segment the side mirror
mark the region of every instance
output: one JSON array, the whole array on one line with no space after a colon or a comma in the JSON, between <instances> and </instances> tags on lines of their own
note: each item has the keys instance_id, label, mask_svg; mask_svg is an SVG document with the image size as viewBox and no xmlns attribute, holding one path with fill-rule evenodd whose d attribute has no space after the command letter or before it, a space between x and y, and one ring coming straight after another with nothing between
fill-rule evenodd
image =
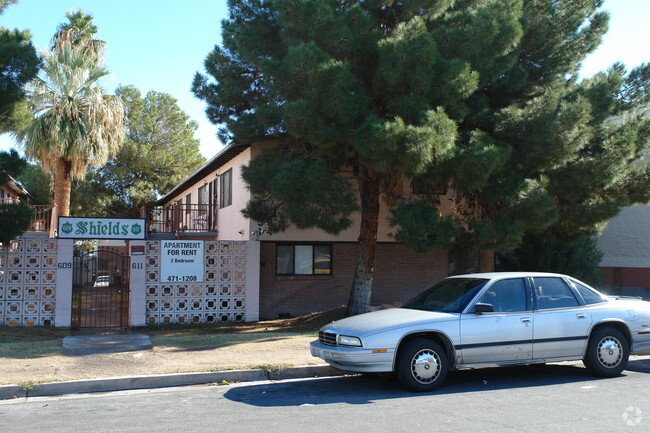
<instances>
[{"instance_id":1,"label":"side mirror","mask_svg":"<svg viewBox=\"0 0 650 433\"><path fill-rule=\"evenodd\" d=\"M475 304L474 309L475 314L480 314L494 312L494 308L492 304L482 303L479 303Z\"/></svg>"}]
</instances>

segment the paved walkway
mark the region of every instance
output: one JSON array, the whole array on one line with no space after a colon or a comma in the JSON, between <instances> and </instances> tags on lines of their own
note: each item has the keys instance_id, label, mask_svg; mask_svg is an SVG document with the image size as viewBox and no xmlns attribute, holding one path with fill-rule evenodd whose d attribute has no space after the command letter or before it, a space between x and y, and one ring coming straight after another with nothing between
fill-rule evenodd
<instances>
[{"instance_id":1,"label":"paved walkway","mask_svg":"<svg viewBox=\"0 0 650 433\"><path fill-rule=\"evenodd\" d=\"M101 353L110 353L148 350L153 346L149 335L139 334L129 334L127 335L88 335L68 336L63 339L63 347L70 355L83 355Z\"/></svg>"}]
</instances>

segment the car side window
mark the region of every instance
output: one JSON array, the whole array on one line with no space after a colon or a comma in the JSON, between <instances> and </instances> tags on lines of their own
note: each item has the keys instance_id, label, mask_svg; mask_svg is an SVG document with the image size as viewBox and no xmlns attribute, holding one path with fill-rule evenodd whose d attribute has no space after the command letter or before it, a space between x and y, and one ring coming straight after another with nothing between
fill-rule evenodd
<instances>
[{"instance_id":1,"label":"car side window","mask_svg":"<svg viewBox=\"0 0 650 433\"><path fill-rule=\"evenodd\" d=\"M584 285L579 283L576 281L572 281L575 287L580 294L584 300L586 304L595 304L600 303L605 301L602 296L590 288Z\"/></svg>"},{"instance_id":2,"label":"car side window","mask_svg":"<svg viewBox=\"0 0 650 433\"><path fill-rule=\"evenodd\" d=\"M555 277L538 277L534 279L535 292L537 299L537 303L538 309L546 309L563 308L579 306L579 303L569 287L561 278Z\"/></svg>"},{"instance_id":3,"label":"car side window","mask_svg":"<svg viewBox=\"0 0 650 433\"><path fill-rule=\"evenodd\" d=\"M477 302L494 305L494 312L511 312L526 311L526 292L524 280L520 278L497 281L491 285Z\"/></svg>"}]
</instances>

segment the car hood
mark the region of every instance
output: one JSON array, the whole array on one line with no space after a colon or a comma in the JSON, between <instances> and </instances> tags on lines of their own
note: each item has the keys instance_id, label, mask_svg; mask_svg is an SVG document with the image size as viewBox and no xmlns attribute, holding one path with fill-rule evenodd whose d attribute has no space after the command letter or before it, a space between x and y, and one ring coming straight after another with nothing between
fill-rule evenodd
<instances>
[{"instance_id":1,"label":"car hood","mask_svg":"<svg viewBox=\"0 0 650 433\"><path fill-rule=\"evenodd\" d=\"M398 328L425 323L446 321L458 319L458 314L434 312L402 308L393 308L382 310L350 317L332 322L321 329L339 334L358 336L369 335L389 329Z\"/></svg>"}]
</instances>

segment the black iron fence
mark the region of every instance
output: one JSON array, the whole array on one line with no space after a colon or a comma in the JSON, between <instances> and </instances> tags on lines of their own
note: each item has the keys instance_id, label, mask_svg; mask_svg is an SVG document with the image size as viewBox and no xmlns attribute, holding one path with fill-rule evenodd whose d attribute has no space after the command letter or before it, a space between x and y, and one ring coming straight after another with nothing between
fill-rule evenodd
<instances>
[{"instance_id":1,"label":"black iron fence","mask_svg":"<svg viewBox=\"0 0 650 433\"><path fill-rule=\"evenodd\" d=\"M143 217L147 220L149 232L154 233L213 232L217 232L217 224L218 206L207 204L176 204L165 207L159 207L143 209Z\"/></svg>"},{"instance_id":2,"label":"black iron fence","mask_svg":"<svg viewBox=\"0 0 650 433\"><path fill-rule=\"evenodd\" d=\"M73 259L73 282L72 327L77 328L106 328L125 327L129 326L129 270L130 258L109 250L104 250L100 247L97 251L76 253Z\"/></svg>"}]
</instances>

